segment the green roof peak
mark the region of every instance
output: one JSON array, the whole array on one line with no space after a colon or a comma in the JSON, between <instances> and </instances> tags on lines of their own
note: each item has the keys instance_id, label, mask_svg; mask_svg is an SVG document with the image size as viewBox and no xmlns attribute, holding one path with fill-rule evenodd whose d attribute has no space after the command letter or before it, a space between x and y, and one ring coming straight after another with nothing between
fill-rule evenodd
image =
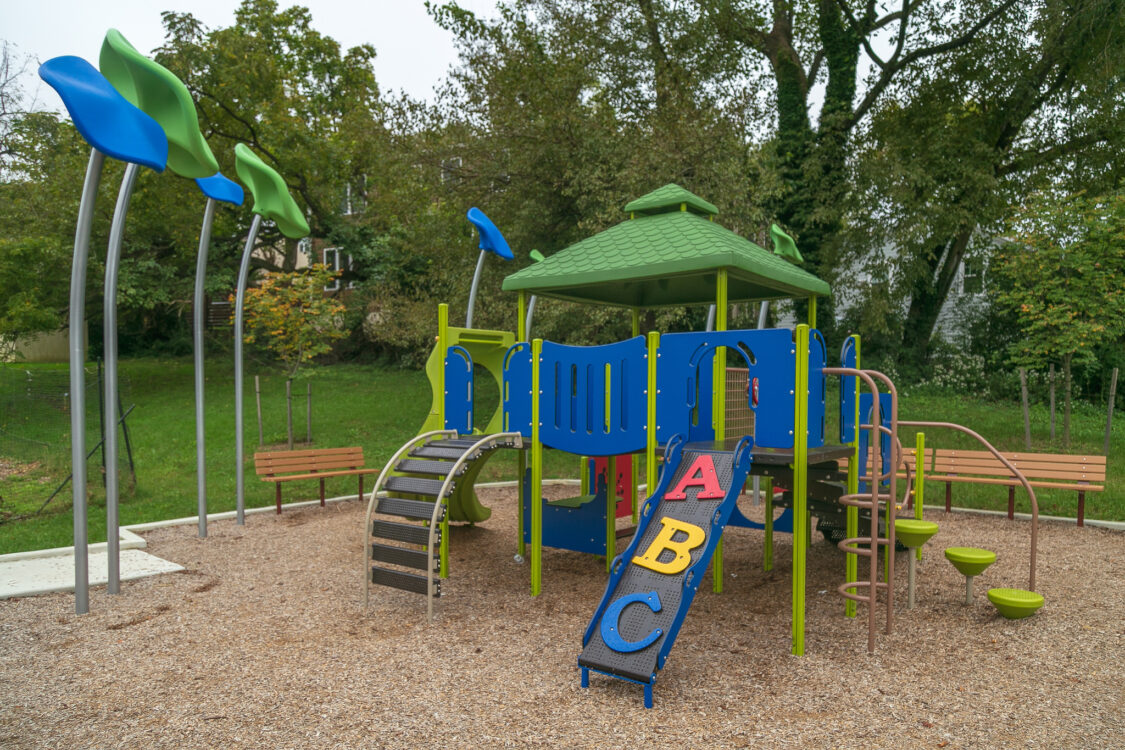
<instances>
[{"instance_id":1,"label":"green roof peak","mask_svg":"<svg viewBox=\"0 0 1125 750\"><path fill-rule=\"evenodd\" d=\"M624 207L624 211L630 214L631 218L635 215L651 215L679 211L684 212L688 211L705 216L713 216L718 214L718 208L712 204L678 185L670 183L630 202Z\"/></svg>"}]
</instances>

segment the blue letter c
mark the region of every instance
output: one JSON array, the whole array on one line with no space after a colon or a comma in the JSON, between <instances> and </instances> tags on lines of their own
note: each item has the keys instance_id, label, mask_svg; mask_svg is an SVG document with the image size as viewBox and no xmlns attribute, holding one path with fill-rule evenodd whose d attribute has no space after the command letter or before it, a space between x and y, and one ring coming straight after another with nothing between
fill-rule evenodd
<instances>
[{"instance_id":1,"label":"blue letter c","mask_svg":"<svg viewBox=\"0 0 1125 750\"><path fill-rule=\"evenodd\" d=\"M656 628L645 637L637 641L627 641L621 637L618 627L621 614L625 607L634 602L644 602L654 613L659 611L663 608L656 590L649 592L639 592L623 596L612 603L607 609L601 620L600 632L604 642L611 649L620 653L628 653L641 650L652 644L663 635L662 629Z\"/></svg>"}]
</instances>

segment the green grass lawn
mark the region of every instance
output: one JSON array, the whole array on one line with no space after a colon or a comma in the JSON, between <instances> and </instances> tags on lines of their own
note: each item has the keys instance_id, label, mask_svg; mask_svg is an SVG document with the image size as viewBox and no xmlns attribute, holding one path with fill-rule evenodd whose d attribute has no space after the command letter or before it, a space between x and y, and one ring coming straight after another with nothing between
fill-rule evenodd
<instances>
[{"instance_id":1,"label":"green grass lawn","mask_svg":"<svg viewBox=\"0 0 1125 750\"><path fill-rule=\"evenodd\" d=\"M196 515L196 496L193 385L191 359L144 359L121 361L122 382L128 382L124 403L136 405L128 421L136 469L136 483L133 487L122 453L120 522L124 525ZM363 446L368 466L381 468L392 453L419 430L432 400L425 373L363 365L338 365L318 370L312 377L313 447ZM0 511L7 519L33 513L70 470L66 417L55 414L41 426L22 418L10 404L0 426ZM233 377L230 359L217 357L207 362L206 395L208 509L211 513L235 509ZM1018 403L995 403L963 394L906 393L900 407L902 419L927 419L963 423L990 439L1001 451L1023 449L1023 424ZM253 386L255 374L261 377L265 445L285 448L285 379L268 366L249 362L246 380L246 507L271 506L274 486L256 479L251 458L258 447ZM23 520L0 523L0 553L72 544L71 490L68 486L39 514ZM1110 454L1107 492L1087 495L1087 517L1125 521L1124 466ZM1101 453L1105 412L1088 405L1078 405L1072 419L1071 453ZM101 486L98 455L89 460L89 511L91 543L105 539L104 493ZM954 486L954 504L1000 510L1006 508L1006 489ZM502 451L485 466L481 482L516 478L516 452ZM1075 492L1043 492L1039 499L1042 513L1073 516L1077 505ZM1032 409L1033 450L1059 452L1061 444L1049 444L1046 408ZM577 477L579 464L573 456L548 451L545 472L547 477ZM305 381L294 381L294 425L297 442L303 442L305 433ZM283 497L286 502L316 497L317 485L313 481L284 484ZM975 448L968 439L955 433L929 434L927 446ZM490 414L498 396L493 389L478 385L478 416ZM11 434L30 435L47 446L30 455L18 448L25 443L1 440ZM347 495L356 489L354 476L328 480L328 495ZM89 447L97 443L96 392L88 393ZM927 482L927 502L942 503L945 485ZM59 366L15 365L18 372ZM829 419L834 423L835 397L830 394ZM903 433L904 445L913 445L913 433ZM1017 509L1028 509L1020 491ZM1121 428L1117 428L1113 445L1120 443Z\"/></svg>"}]
</instances>

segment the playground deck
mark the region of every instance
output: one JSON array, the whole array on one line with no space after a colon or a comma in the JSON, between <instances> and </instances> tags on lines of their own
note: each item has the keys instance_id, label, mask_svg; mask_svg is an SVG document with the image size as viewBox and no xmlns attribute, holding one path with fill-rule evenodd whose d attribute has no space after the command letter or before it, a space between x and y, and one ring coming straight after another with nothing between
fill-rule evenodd
<instances>
[{"instance_id":1,"label":"playground deck","mask_svg":"<svg viewBox=\"0 0 1125 750\"><path fill-rule=\"evenodd\" d=\"M495 514L474 528L452 528L450 593L437 605L435 625L426 625L414 594L392 592L363 617L356 565L364 507L357 501L251 517L245 527L215 521L208 541L200 542L191 526L146 533L150 551L189 570L128 583L118 598L94 588L90 615L75 617L70 593L0 602L0 745L12 747L144 745L148 747L483 747L940 747L1117 747L1125 733L1121 652L1125 591L1109 583L1125 576L1125 533L1047 523L1042 526L1040 581L1049 605L1028 621L1004 621L984 599L984 588L1024 577L1027 533L1025 522L936 513L940 530L919 569L918 608L899 609L895 634L881 637L875 656L866 654L864 624L842 617L843 601L834 591L842 566L840 552L815 536L808 560L808 655L790 657L788 535L777 537L775 570L761 573L761 532L731 528L726 538L725 593L714 596L704 581L659 681L655 710L643 710L636 686L603 678L594 689L580 689L576 662L585 626L605 586L604 564L589 555L545 550L543 594L528 597L526 567L512 561L516 525L514 490L485 489L482 498ZM941 556L941 547L988 546L1001 558L979 581L977 605L963 608L964 580Z\"/></svg>"}]
</instances>

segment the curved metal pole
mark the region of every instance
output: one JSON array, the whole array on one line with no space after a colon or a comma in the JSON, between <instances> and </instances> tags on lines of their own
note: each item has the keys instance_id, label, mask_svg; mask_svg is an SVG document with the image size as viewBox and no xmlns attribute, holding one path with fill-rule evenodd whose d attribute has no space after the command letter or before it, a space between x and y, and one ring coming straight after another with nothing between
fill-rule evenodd
<instances>
[{"instance_id":1,"label":"curved metal pole","mask_svg":"<svg viewBox=\"0 0 1125 750\"><path fill-rule=\"evenodd\" d=\"M86 496L87 473L85 431L85 294L90 238L95 201L105 156L96 149L92 149L85 178L77 220L74 245L69 302L69 381L71 420L72 492L76 614L88 613L89 605L87 507Z\"/></svg>"},{"instance_id":2,"label":"curved metal pole","mask_svg":"<svg viewBox=\"0 0 1125 750\"><path fill-rule=\"evenodd\" d=\"M107 251L104 285L104 314L103 333L105 369L104 390L107 413L112 411L112 405L118 403L117 340L117 281L126 215L140 166L130 162L126 167L120 188L111 226ZM118 523L118 465L117 420L113 418L105 431L104 446L106 481L107 589L109 594L120 594L120 557Z\"/></svg>"},{"instance_id":3,"label":"curved metal pole","mask_svg":"<svg viewBox=\"0 0 1125 750\"><path fill-rule=\"evenodd\" d=\"M938 427L954 429L972 437L982 444L995 457L1009 469L1013 475L1023 486L1028 493L1032 510L1030 550L1029 557L1030 564L1029 579L1029 590L1035 592L1037 557L1038 517L1039 511L1036 494L1024 474L1006 458L988 441L974 431L962 425L946 422L912 421L899 421L899 426L916 427Z\"/></svg>"},{"instance_id":4,"label":"curved metal pole","mask_svg":"<svg viewBox=\"0 0 1125 750\"><path fill-rule=\"evenodd\" d=\"M487 251L481 250L477 263L470 290L465 327L472 329L473 314L480 278L482 274L483 265Z\"/></svg>"},{"instance_id":5,"label":"curved metal pole","mask_svg":"<svg viewBox=\"0 0 1125 750\"><path fill-rule=\"evenodd\" d=\"M537 299L537 295L531 295L525 319L525 340L530 340L531 336L531 327L536 303Z\"/></svg>"},{"instance_id":6,"label":"curved metal pole","mask_svg":"<svg viewBox=\"0 0 1125 750\"><path fill-rule=\"evenodd\" d=\"M235 421L236 457L236 508L237 524L242 526L245 522L244 479L243 401L243 363L242 359L243 319L243 306L249 271L250 258L262 219L261 215L256 213L245 245L240 267L235 305L234 358L235 380Z\"/></svg>"},{"instance_id":7,"label":"curved metal pole","mask_svg":"<svg viewBox=\"0 0 1125 750\"><path fill-rule=\"evenodd\" d=\"M204 291L207 259L216 203L214 199L208 197L199 242L193 301L193 341L196 431L198 537L207 538L207 518L204 415L204 332L205 324Z\"/></svg>"}]
</instances>

